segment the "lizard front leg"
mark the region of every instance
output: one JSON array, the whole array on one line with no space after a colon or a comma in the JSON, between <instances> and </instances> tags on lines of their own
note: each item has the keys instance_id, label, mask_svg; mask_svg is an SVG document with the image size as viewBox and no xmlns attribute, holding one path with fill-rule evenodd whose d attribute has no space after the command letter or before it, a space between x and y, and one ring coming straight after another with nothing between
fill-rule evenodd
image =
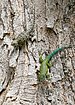
<instances>
[{"instance_id":1,"label":"lizard front leg","mask_svg":"<svg viewBox=\"0 0 75 105\"><path fill-rule=\"evenodd\" d=\"M51 78L51 76L49 72L49 68L53 65L51 61L50 60L50 64L49 62L47 63L48 69L46 75L47 80L50 80Z\"/></svg>"}]
</instances>

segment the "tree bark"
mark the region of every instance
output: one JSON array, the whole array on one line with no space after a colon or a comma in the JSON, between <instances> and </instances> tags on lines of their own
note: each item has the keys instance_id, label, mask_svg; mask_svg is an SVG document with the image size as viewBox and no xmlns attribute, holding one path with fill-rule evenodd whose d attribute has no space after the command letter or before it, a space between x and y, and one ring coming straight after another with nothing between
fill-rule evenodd
<instances>
[{"instance_id":1,"label":"tree bark","mask_svg":"<svg viewBox=\"0 0 75 105\"><path fill-rule=\"evenodd\" d=\"M75 1L73 0L0 0L0 105L75 105ZM53 64L49 71L51 74L51 80L38 84L37 71L38 71L40 67L39 58L39 51L42 55L43 53L43 58L45 57L58 47L67 46L65 45L70 45L73 47L64 50L55 55L52 59ZM15 49L11 44L13 40L14 37L18 37L19 36L21 32L25 32L29 31L32 27L33 25L33 29L31 33L31 37L27 36L30 37L25 41L24 46L20 46L22 47L20 48Z\"/></svg>"}]
</instances>

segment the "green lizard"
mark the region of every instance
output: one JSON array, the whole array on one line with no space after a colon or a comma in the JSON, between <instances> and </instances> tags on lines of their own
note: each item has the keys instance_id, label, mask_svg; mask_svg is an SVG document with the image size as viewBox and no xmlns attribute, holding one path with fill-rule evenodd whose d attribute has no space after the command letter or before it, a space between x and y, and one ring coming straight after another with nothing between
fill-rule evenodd
<instances>
[{"instance_id":1,"label":"green lizard","mask_svg":"<svg viewBox=\"0 0 75 105\"><path fill-rule=\"evenodd\" d=\"M53 65L48 62L51 61L52 57L60 51L61 51L66 48L69 48L70 46L66 47L57 48L56 50L55 50L50 54L43 60L41 55L39 60L41 64L40 66L40 70L38 74L38 80L40 81L44 81L46 78L49 79L48 69Z\"/></svg>"}]
</instances>

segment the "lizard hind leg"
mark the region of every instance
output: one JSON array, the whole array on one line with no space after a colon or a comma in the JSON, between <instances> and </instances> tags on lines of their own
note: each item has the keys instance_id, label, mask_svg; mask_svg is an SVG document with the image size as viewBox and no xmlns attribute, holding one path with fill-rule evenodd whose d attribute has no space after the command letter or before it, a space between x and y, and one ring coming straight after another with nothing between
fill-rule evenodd
<instances>
[{"instance_id":1,"label":"lizard hind leg","mask_svg":"<svg viewBox=\"0 0 75 105\"><path fill-rule=\"evenodd\" d=\"M51 61L47 63L48 68L52 67L53 65L53 63Z\"/></svg>"},{"instance_id":2,"label":"lizard hind leg","mask_svg":"<svg viewBox=\"0 0 75 105\"><path fill-rule=\"evenodd\" d=\"M40 55L39 60L40 63L44 62L43 61L42 55Z\"/></svg>"}]
</instances>

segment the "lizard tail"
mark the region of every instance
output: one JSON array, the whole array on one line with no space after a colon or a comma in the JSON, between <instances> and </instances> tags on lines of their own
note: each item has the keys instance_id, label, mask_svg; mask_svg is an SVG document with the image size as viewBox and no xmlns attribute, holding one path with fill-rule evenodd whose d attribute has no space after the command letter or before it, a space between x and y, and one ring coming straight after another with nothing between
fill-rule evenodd
<instances>
[{"instance_id":1,"label":"lizard tail","mask_svg":"<svg viewBox=\"0 0 75 105\"><path fill-rule=\"evenodd\" d=\"M51 53L51 54L47 56L48 60L48 61L52 59L52 57L60 51L64 50L65 49L73 47L69 45L70 46L66 46L58 48Z\"/></svg>"},{"instance_id":2,"label":"lizard tail","mask_svg":"<svg viewBox=\"0 0 75 105\"><path fill-rule=\"evenodd\" d=\"M56 50L54 50L48 57L50 61L54 55L58 53L58 52L63 50L65 48L62 47L61 48L57 48Z\"/></svg>"}]
</instances>

